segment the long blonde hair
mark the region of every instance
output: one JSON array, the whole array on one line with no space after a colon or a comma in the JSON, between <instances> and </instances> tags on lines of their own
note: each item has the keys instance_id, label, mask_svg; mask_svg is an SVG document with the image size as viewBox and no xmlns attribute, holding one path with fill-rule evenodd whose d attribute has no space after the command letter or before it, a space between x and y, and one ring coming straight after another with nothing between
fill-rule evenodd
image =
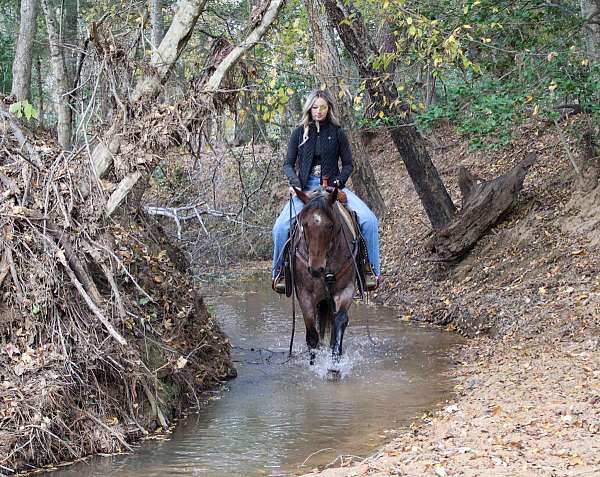
<instances>
[{"instance_id":1,"label":"long blonde hair","mask_svg":"<svg viewBox=\"0 0 600 477\"><path fill-rule=\"evenodd\" d=\"M332 96L327 90L315 89L308 96L305 101L302 111L302 116L301 120L298 124L298 126L303 126L303 139L299 146L303 145L308 140L309 132L309 126L312 121L311 110L314 101L318 98L324 99L328 105L328 111L327 118L336 126L341 126L340 122L336 115ZM316 125L317 131L319 131L319 123L317 120Z\"/></svg>"}]
</instances>

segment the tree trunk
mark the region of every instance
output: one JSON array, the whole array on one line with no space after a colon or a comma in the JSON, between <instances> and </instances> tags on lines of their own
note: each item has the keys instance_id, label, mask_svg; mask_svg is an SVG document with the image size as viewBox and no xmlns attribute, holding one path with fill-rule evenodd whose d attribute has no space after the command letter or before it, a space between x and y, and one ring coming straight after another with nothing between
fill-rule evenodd
<instances>
[{"instance_id":1,"label":"tree trunk","mask_svg":"<svg viewBox=\"0 0 600 477\"><path fill-rule=\"evenodd\" d=\"M60 45L60 41L59 32L57 28L55 13L48 0L41 0L42 6L45 14L50 51L50 57L53 74L56 84L53 89L54 97L54 106L58 118L57 131L59 144L65 149L69 149L71 145L71 112L67 95L70 89L68 85L65 65Z\"/></svg>"},{"instance_id":2,"label":"tree trunk","mask_svg":"<svg viewBox=\"0 0 600 477\"><path fill-rule=\"evenodd\" d=\"M151 98L158 94L161 86L166 80L170 72L186 45L199 16L204 9L207 0L182 0L175 14L171 25L165 35L157 50L153 52L150 63L150 73L145 76L137 83L130 99L131 102L136 102L144 97Z\"/></svg>"},{"instance_id":3,"label":"tree trunk","mask_svg":"<svg viewBox=\"0 0 600 477\"><path fill-rule=\"evenodd\" d=\"M78 17L79 12L78 10L79 0L62 0L61 15L61 26L60 30L62 38L62 42L64 62L69 85L73 85L76 72L79 46Z\"/></svg>"},{"instance_id":4,"label":"tree trunk","mask_svg":"<svg viewBox=\"0 0 600 477\"><path fill-rule=\"evenodd\" d=\"M36 22L38 7L38 0L21 0L20 15L19 33L16 44L15 53L12 70L13 75L11 93L18 101L30 98L31 72L32 68L33 46L36 30Z\"/></svg>"},{"instance_id":5,"label":"tree trunk","mask_svg":"<svg viewBox=\"0 0 600 477\"><path fill-rule=\"evenodd\" d=\"M377 184L374 173L368 159L367 154L357 127L353 112L353 97L343 80L344 74L340 57L335 42L334 30L327 17L321 13L324 6L322 0L305 0L306 7L311 27L315 53L316 73L320 83L325 85L331 92L334 99L336 108L347 127L348 136L352 147L355 170L352 176L352 183L356 193L362 198L377 215L382 215L385 210L385 205Z\"/></svg>"},{"instance_id":6,"label":"tree trunk","mask_svg":"<svg viewBox=\"0 0 600 477\"><path fill-rule=\"evenodd\" d=\"M38 122L41 127L44 127L44 107L43 86L42 73L41 69L42 67L40 54L38 52L36 59L37 78L38 98Z\"/></svg>"},{"instance_id":7,"label":"tree trunk","mask_svg":"<svg viewBox=\"0 0 600 477\"><path fill-rule=\"evenodd\" d=\"M459 170L459 184L461 189L463 205L460 214L460 220L455 220L449 226L435 234L429 244L432 251L443 261L453 261L460 258L471 249L481 236L513 207L516 202L528 169L534 164L536 159L535 154L531 154L507 173L490 181L483 180L469 173L464 167Z\"/></svg>"},{"instance_id":8,"label":"tree trunk","mask_svg":"<svg viewBox=\"0 0 600 477\"><path fill-rule=\"evenodd\" d=\"M154 50L159 46L162 41L164 34L164 25L163 4L163 0L151 0L151 14L152 36L152 45Z\"/></svg>"},{"instance_id":9,"label":"tree trunk","mask_svg":"<svg viewBox=\"0 0 600 477\"><path fill-rule=\"evenodd\" d=\"M580 0L581 12L582 18L585 22L583 28L584 39L587 55L592 64L600 62L600 0Z\"/></svg>"},{"instance_id":10,"label":"tree trunk","mask_svg":"<svg viewBox=\"0 0 600 477\"><path fill-rule=\"evenodd\" d=\"M325 4L328 16L336 27L348 51L353 58L362 77L366 78L367 90L377 109L377 113L381 112L385 117L393 117L396 123L390 130L393 141L403 161L431 223L434 229L440 229L448 225L456 213L456 209L429 155L423 138L413 125L399 114L398 95L394 82L385 79L370 65L370 58L375 52L360 13L354 7L343 0L322 0Z\"/></svg>"}]
</instances>

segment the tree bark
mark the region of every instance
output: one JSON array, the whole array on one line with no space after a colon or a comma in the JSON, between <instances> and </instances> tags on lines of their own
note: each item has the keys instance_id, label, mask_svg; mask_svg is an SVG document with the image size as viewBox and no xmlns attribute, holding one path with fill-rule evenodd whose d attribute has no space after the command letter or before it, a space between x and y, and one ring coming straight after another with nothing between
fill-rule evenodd
<instances>
[{"instance_id":1,"label":"tree bark","mask_svg":"<svg viewBox=\"0 0 600 477\"><path fill-rule=\"evenodd\" d=\"M158 94L161 86L166 80L171 70L187 44L199 16L204 9L207 0L182 0L175 14L171 25L165 35L157 50L153 52L150 63L150 74L146 75L137 83L130 99L131 102L136 102L145 97L150 98Z\"/></svg>"},{"instance_id":2,"label":"tree bark","mask_svg":"<svg viewBox=\"0 0 600 477\"><path fill-rule=\"evenodd\" d=\"M12 70L13 75L11 93L15 97L18 102L30 98L31 73L33 56L33 47L36 31L36 23L38 8L38 0L21 0L20 15L19 33L16 44L15 53Z\"/></svg>"},{"instance_id":3,"label":"tree bark","mask_svg":"<svg viewBox=\"0 0 600 477\"><path fill-rule=\"evenodd\" d=\"M79 0L62 0L61 15L61 28L60 30L62 38L63 54L65 65L66 73L69 85L73 85L77 67L78 50L79 42L78 21L79 9L78 11Z\"/></svg>"},{"instance_id":4,"label":"tree bark","mask_svg":"<svg viewBox=\"0 0 600 477\"><path fill-rule=\"evenodd\" d=\"M582 19L584 20L583 32L587 55L592 64L600 62L600 0L580 0L581 12Z\"/></svg>"},{"instance_id":5,"label":"tree bark","mask_svg":"<svg viewBox=\"0 0 600 477\"><path fill-rule=\"evenodd\" d=\"M42 68L40 55L38 52L36 59L37 78L38 98L38 122L41 127L44 127L44 109L43 86L42 73L41 68Z\"/></svg>"},{"instance_id":6,"label":"tree bark","mask_svg":"<svg viewBox=\"0 0 600 477\"><path fill-rule=\"evenodd\" d=\"M152 36L152 44L153 48L158 48L158 47L162 41L164 34L164 25L163 4L163 0L151 0L151 14Z\"/></svg>"},{"instance_id":7,"label":"tree bark","mask_svg":"<svg viewBox=\"0 0 600 477\"><path fill-rule=\"evenodd\" d=\"M47 28L50 51L50 58L54 77L56 84L53 90L55 110L58 118L57 129L59 144L65 149L69 149L71 145L71 112L67 95L69 91L65 65L60 45L60 39L59 32L57 28L55 13L48 0L41 0L45 16Z\"/></svg>"},{"instance_id":8,"label":"tree bark","mask_svg":"<svg viewBox=\"0 0 600 477\"><path fill-rule=\"evenodd\" d=\"M348 136L352 147L355 170L352 176L352 183L355 191L369 206L378 215L382 215L385 210L385 205L374 175L373 171L355 121L353 111L353 97L343 79L344 73L339 53L335 41L334 30L326 15L321 14L324 7L322 0L305 0L305 5L307 10L312 33L316 67L316 75L320 83L328 88L334 98L336 108L347 127Z\"/></svg>"},{"instance_id":9,"label":"tree bark","mask_svg":"<svg viewBox=\"0 0 600 477\"><path fill-rule=\"evenodd\" d=\"M440 229L448 225L456 213L456 209L426 149L424 139L411 123L400 116L398 94L393 80L387 80L370 65L370 58L376 51L360 14L354 7L343 0L322 0L325 4L328 16L336 27L348 51L353 58L362 77L366 78L367 89L378 111L386 117L393 117L397 124L390 129L393 141L405 165L427 215L434 229Z\"/></svg>"}]
</instances>

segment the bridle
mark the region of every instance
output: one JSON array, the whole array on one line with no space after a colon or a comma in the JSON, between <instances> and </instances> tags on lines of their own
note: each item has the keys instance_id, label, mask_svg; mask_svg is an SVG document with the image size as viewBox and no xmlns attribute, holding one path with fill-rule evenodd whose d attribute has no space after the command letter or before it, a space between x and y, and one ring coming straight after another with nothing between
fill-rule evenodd
<instances>
[{"instance_id":1,"label":"bridle","mask_svg":"<svg viewBox=\"0 0 600 477\"><path fill-rule=\"evenodd\" d=\"M344 274L353 264L358 274L358 269L356 261L356 257L358 250L358 241L352 247L348 239L340 213L337 209L337 205L333 205L335 209L333 213L336 215L335 228L332 232L332 237L337 237L341 233L343 236L350 256L337 271L327 270L327 255L326 262L325 271L321 277L324 281L326 276L330 276L329 281L335 281L337 277ZM299 247L299 241L294 240L293 245L290 250L299 258L302 263L308 267L309 261L309 257L308 246L309 242L299 216L298 217L292 236L294 238L301 233L304 244L304 249Z\"/></svg>"}]
</instances>

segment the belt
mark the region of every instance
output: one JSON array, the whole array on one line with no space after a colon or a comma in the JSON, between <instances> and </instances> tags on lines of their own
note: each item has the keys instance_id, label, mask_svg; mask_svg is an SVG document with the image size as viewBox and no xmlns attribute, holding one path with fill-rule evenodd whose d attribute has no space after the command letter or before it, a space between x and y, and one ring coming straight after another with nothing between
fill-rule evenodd
<instances>
[{"instance_id":1,"label":"belt","mask_svg":"<svg viewBox=\"0 0 600 477\"><path fill-rule=\"evenodd\" d=\"M310 175L318 177L322 176L321 175L321 164L319 164L311 168L310 173Z\"/></svg>"}]
</instances>

